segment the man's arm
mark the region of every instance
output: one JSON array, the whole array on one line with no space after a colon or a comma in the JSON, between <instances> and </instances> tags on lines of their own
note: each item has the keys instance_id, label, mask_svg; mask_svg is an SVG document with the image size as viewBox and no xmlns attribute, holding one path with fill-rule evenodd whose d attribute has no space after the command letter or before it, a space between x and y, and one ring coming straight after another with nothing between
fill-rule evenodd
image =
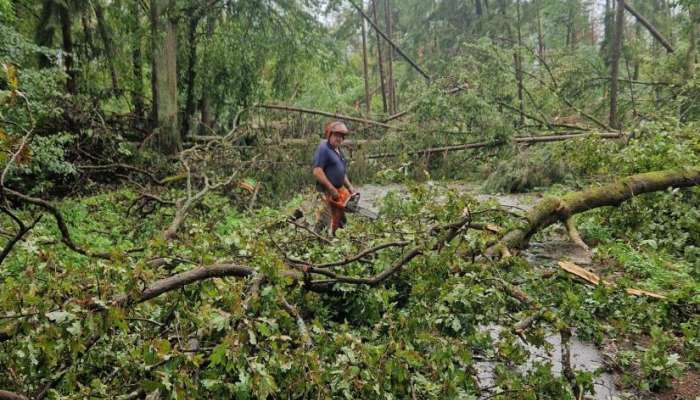
<instances>
[{"instance_id":1,"label":"man's arm","mask_svg":"<svg viewBox=\"0 0 700 400\"><path fill-rule=\"evenodd\" d=\"M337 200L338 196L338 192L337 190L330 181L321 167L314 167L313 172L314 177L316 178L318 182L326 188L331 195L334 200Z\"/></svg>"},{"instance_id":2,"label":"man's arm","mask_svg":"<svg viewBox=\"0 0 700 400\"><path fill-rule=\"evenodd\" d=\"M344 186L349 190L351 194L355 192L354 188L350 182L347 176L347 174L344 178Z\"/></svg>"}]
</instances>

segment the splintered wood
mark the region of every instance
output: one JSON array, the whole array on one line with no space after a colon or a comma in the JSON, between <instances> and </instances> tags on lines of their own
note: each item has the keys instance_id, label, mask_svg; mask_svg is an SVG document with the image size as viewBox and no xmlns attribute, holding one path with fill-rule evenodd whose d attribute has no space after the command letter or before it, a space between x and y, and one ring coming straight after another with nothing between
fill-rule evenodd
<instances>
[{"instance_id":1,"label":"splintered wood","mask_svg":"<svg viewBox=\"0 0 700 400\"><path fill-rule=\"evenodd\" d=\"M594 285L602 284L611 287L612 283L601 279L596 274L581 267L573 263L564 261L560 261L558 264L562 269ZM666 296L659 294L634 288L627 288L626 291L629 294L639 296L645 296L660 299L666 299Z\"/></svg>"}]
</instances>

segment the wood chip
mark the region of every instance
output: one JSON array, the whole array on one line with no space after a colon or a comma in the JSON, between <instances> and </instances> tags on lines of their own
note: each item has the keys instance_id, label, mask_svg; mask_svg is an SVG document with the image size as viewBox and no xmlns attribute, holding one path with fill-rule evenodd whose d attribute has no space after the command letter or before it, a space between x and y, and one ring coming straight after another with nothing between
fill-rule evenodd
<instances>
[{"instance_id":1,"label":"wood chip","mask_svg":"<svg viewBox=\"0 0 700 400\"><path fill-rule=\"evenodd\" d=\"M570 273L577 276L586 281L594 285L597 285L601 283L607 286L613 285L609 281L601 280L596 274L581 267L573 263L564 261L557 262L561 268ZM668 298L664 295L635 288L627 288L626 291L629 294L639 296L645 296L660 299L664 299Z\"/></svg>"}]
</instances>

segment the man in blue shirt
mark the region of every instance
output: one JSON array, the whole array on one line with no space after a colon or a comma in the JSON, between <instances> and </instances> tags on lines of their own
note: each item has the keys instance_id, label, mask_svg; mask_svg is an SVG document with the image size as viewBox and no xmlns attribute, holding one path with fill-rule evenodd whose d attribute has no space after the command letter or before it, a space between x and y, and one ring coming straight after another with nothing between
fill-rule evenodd
<instances>
[{"instance_id":1,"label":"man in blue shirt","mask_svg":"<svg viewBox=\"0 0 700 400\"><path fill-rule=\"evenodd\" d=\"M329 200L338 201L341 197L345 198L354 193L354 189L347 177L347 162L343 154L339 149L349 131L345 124L340 121L334 121L326 124L324 131L326 139L321 141L314 155L313 166L313 174L316 180L316 186L321 194L321 200L316 213L316 232L321 233L330 227L330 234L334 235L336 230L345 224L344 210L332 205Z\"/></svg>"}]
</instances>

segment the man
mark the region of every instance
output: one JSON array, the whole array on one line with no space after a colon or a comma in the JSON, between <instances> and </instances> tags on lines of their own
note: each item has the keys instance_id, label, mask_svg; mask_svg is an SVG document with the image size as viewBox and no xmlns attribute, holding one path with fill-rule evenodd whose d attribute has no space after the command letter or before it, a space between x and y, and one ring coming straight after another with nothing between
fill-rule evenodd
<instances>
[{"instance_id":1,"label":"man","mask_svg":"<svg viewBox=\"0 0 700 400\"><path fill-rule=\"evenodd\" d=\"M316 186L320 194L320 203L316 213L316 224L315 229L318 234L330 228L330 235L334 236L336 230L343 227L346 221L343 209L333 204L335 202L343 201L355 192L347 176L347 162L343 154L339 149L349 131L345 124L339 120L327 123L324 130L326 140L322 140L314 154L313 167L313 174L316 180Z\"/></svg>"}]
</instances>

